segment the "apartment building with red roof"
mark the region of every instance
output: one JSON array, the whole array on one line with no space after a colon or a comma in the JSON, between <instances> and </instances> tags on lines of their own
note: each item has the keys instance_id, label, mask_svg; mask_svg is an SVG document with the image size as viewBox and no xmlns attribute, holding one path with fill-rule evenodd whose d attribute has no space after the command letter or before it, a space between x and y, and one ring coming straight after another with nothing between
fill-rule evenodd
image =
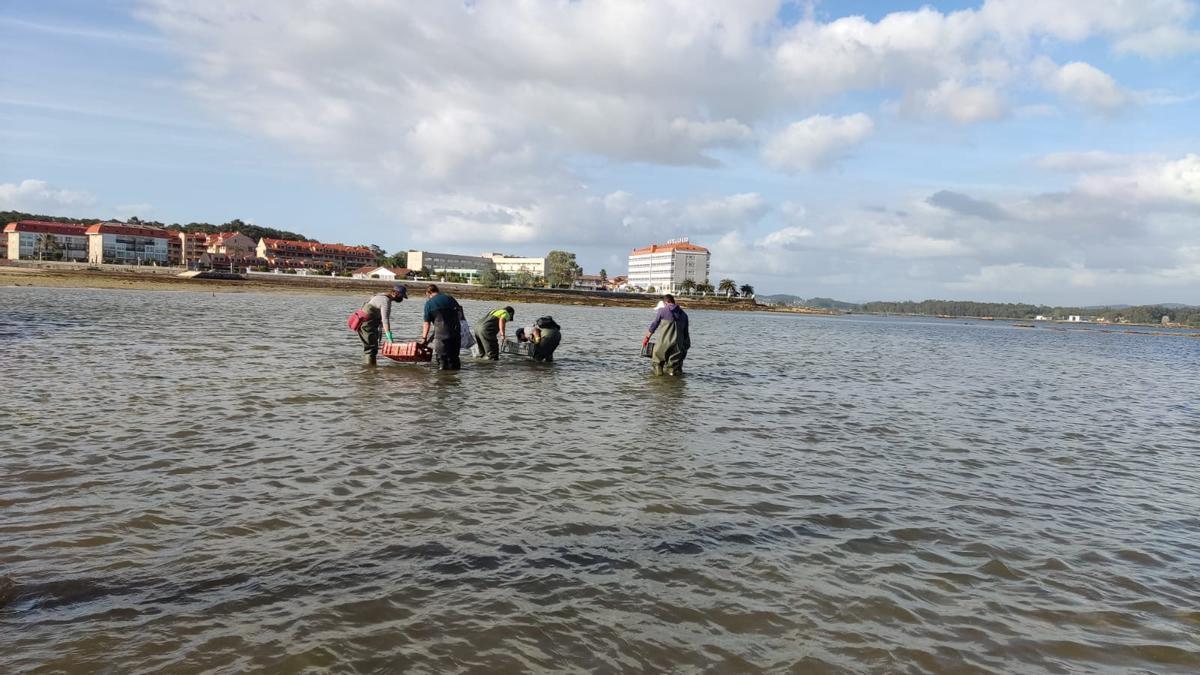
<instances>
[{"instance_id":1,"label":"apartment building with red roof","mask_svg":"<svg viewBox=\"0 0 1200 675\"><path fill-rule=\"evenodd\" d=\"M364 246L350 246L317 242L262 238L258 243L256 251L257 257L265 261L269 267L277 269L305 269L314 268L340 271L364 266L376 262L376 254L371 248Z\"/></svg>"},{"instance_id":2,"label":"apartment building with red roof","mask_svg":"<svg viewBox=\"0 0 1200 675\"><path fill-rule=\"evenodd\" d=\"M117 222L105 222L94 224L87 228L88 244L88 261L97 264L105 263L124 264L152 264L165 265L169 263L169 241L177 235L162 229L141 225L134 225Z\"/></svg>"},{"instance_id":3,"label":"apartment building with red roof","mask_svg":"<svg viewBox=\"0 0 1200 675\"><path fill-rule=\"evenodd\" d=\"M32 220L22 220L8 223L4 226L5 254L9 260L34 259L59 260L82 262L88 260L88 225Z\"/></svg>"}]
</instances>

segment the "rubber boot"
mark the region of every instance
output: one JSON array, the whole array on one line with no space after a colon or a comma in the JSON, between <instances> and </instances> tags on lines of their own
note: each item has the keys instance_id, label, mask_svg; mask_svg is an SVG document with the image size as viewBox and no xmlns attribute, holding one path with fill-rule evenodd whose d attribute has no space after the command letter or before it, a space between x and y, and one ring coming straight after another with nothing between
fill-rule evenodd
<instances>
[{"instance_id":1,"label":"rubber boot","mask_svg":"<svg viewBox=\"0 0 1200 675\"><path fill-rule=\"evenodd\" d=\"M376 355L370 354L363 354L363 366L377 366L377 359Z\"/></svg>"}]
</instances>

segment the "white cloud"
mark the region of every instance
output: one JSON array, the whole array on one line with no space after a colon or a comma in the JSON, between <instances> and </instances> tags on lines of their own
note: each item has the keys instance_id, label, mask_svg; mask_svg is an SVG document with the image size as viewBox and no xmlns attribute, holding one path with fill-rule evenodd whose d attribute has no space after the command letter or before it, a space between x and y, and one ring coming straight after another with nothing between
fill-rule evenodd
<instances>
[{"instance_id":1,"label":"white cloud","mask_svg":"<svg viewBox=\"0 0 1200 675\"><path fill-rule=\"evenodd\" d=\"M1124 37L1117 41L1115 47L1119 53L1130 53L1153 58L1166 58L1200 50L1200 33L1188 30L1178 25L1162 25L1151 29Z\"/></svg>"},{"instance_id":2,"label":"white cloud","mask_svg":"<svg viewBox=\"0 0 1200 675\"><path fill-rule=\"evenodd\" d=\"M1096 198L1124 200L1132 204L1146 206L1148 202L1168 206L1172 205L1200 207L1200 155L1190 154L1176 160L1142 164L1127 173L1116 175L1086 175L1079 181L1078 189L1083 193Z\"/></svg>"},{"instance_id":3,"label":"white cloud","mask_svg":"<svg viewBox=\"0 0 1200 675\"><path fill-rule=\"evenodd\" d=\"M1007 107L1003 98L994 86L976 85L965 85L955 80L946 80L933 89L911 93L902 106L902 110L918 116L932 116L936 118L947 118L960 124L966 124L999 119L1007 115Z\"/></svg>"},{"instance_id":4,"label":"white cloud","mask_svg":"<svg viewBox=\"0 0 1200 675\"><path fill-rule=\"evenodd\" d=\"M1091 65L1083 62L1072 62L1055 69L1050 64L1043 62L1037 68L1042 71L1046 87L1083 106L1101 111L1110 112L1125 106L1131 101L1129 95L1120 88L1112 77Z\"/></svg>"},{"instance_id":5,"label":"white cloud","mask_svg":"<svg viewBox=\"0 0 1200 675\"><path fill-rule=\"evenodd\" d=\"M94 206L97 202L96 198L88 192L57 188L42 180L27 179L17 183L8 183L0 184L0 209L39 213L47 215L73 215L79 213L82 208Z\"/></svg>"},{"instance_id":6,"label":"white cloud","mask_svg":"<svg viewBox=\"0 0 1200 675\"><path fill-rule=\"evenodd\" d=\"M873 130L874 124L870 117L861 113L840 117L822 115L814 116L791 124L766 142L763 149L763 157L767 163L776 168L787 171L810 170L827 166L844 157L850 148L862 142Z\"/></svg>"},{"instance_id":7,"label":"white cloud","mask_svg":"<svg viewBox=\"0 0 1200 675\"><path fill-rule=\"evenodd\" d=\"M1106 151L1092 150L1093 151L1052 153L1036 159L1036 163L1039 167L1056 171L1070 172L1095 171L1126 167L1133 161L1130 156Z\"/></svg>"}]
</instances>

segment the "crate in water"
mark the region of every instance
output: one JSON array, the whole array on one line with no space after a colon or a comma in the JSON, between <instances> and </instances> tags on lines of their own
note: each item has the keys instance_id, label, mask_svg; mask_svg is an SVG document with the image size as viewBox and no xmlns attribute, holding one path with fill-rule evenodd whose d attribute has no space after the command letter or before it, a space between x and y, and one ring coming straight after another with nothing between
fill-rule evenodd
<instances>
[{"instance_id":1,"label":"crate in water","mask_svg":"<svg viewBox=\"0 0 1200 675\"><path fill-rule=\"evenodd\" d=\"M501 353L510 354L531 358L533 345L528 342L519 342L514 340L506 339L504 343L501 347Z\"/></svg>"},{"instance_id":2,"label":"crate in water","mask_svg":"<svg viewBox=\"0 0 1200 675\"><path fill-rule=\"evenodd\" d=\"M380 347L380 354L395 361L404 362L428 362L432 360L433 353L431 348L414 341L401 343L397 342L384 343Z\"/></svg>"}]
</instances>

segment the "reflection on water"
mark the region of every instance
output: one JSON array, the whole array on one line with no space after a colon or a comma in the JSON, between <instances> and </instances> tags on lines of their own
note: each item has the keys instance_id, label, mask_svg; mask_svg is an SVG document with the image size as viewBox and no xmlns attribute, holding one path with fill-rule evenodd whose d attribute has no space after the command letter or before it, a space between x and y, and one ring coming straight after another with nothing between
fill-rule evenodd
<instances>
[{"instance_id":1,"label":"reflection on water","mask_svg":"<svg viewBox=\"0 0 1200 675\"><path fill-rule=\"evenodd\" d=\"M236 671L352 667L359 670L651 670L952 672L1194 671L1200 667L1200 472L1194 459L1200 422L1200 341L1084 331L1023 330L996 323L692 312L694 346L683 379L654 378L637 351L651 310L517 305L517 322L552 313L566 336L553 364L467 362L458 374L390 363L373 370L360 367L357 339L343 325L357 298L2 288L0 292L0 375L7 384L0 434L0 578L4 670ZM394 321L408 337L418 332L418 304L405 302ZM471 318L490 307L466 301Z\"/></svg>"}]
</instances>

